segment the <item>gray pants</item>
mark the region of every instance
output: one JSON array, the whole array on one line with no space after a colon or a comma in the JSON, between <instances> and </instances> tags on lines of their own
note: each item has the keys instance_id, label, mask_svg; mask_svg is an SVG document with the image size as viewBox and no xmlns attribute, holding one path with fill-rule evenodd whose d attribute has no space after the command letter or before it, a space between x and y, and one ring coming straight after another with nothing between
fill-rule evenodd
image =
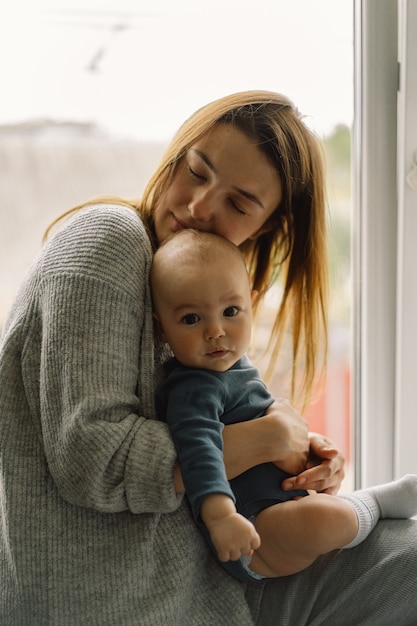
<instances>
[{"instance_id":1,"label":"gray pants","mask_svg":"<svg viewBox=\"0 0 417 626\"><path fill-rule=\"evenodd\" d=\"M417 626L417 520L382 520L363 543L353 549L336 551L319 559L306 570L298 574L266 583L248 583L247 596L257 626Z\"/></svg>"}]
</instances>

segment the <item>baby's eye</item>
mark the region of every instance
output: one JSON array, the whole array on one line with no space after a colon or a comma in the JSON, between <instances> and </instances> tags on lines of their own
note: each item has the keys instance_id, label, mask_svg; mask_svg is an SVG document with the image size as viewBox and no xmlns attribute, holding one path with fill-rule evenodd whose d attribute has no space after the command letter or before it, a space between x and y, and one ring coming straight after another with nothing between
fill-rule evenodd
<instances>
[{"instance_id":1,"label":"baby's eye","mask_svg":"<svg viewBox=\"0 0 417 626\"><path fill-rule=\"evenodd\" d=\"M192 325L197 323L200 319L200 317L196 314L192 313L184 315L181 319L182 323L186 325Z\"/></svg>"},{"instance_id":2,"label":"baby's eye","mask_svg":"<svg viewBox=\"0 0 417 626\"><path fill-rule=\"evenodd\" d=\"M239 308L236 306L229 306L224 310L223 315L226 317L232 317L237 315L239 311Z\"/></svg>"}]
</instances>

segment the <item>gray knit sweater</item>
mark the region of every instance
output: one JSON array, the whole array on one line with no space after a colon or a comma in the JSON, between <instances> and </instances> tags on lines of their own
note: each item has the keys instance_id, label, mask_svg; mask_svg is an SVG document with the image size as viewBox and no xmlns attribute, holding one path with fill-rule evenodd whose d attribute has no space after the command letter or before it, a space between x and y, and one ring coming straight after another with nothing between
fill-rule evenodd
<instances>
[{"instance_id":1,"label":"gray knit sweater","mask_svg":"<svg viewBox=\"0 0 417 626\"><path fill-rule=\"evenodd\" d=\"M148 277L152 253L141 219L128 208L100 205L81 210L55 234L33 263L13 305L4 330L0 358L0 515L0 624L4 626L43 625L244 626L252 623L242 584L229 577L210 556L192 520L187 503L172 490L175 452L166 424L155 419L154 394L164 356L162 346L154 345Z\"/></svg>"}]
</instances>

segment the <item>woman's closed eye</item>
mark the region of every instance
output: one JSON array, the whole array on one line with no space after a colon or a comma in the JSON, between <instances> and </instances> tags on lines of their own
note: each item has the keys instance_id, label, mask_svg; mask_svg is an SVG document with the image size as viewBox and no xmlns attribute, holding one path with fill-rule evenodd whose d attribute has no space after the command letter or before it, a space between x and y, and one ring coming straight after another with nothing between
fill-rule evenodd
<instances>
[{"instance_id":1,"label":"woman's closed eye","mask_svg":"<svg viewBox=\"0 0 417 626\"><path fill-rule=\"evenodd\" d=\"M231 198L230 197L229 202L231 206L235 211L241 215L247 215L247 212L240 208L240 206L236 204L236 202Z\"/></svg>"},{"instance_id":2,"label":"woman's closed eye","mask_svg":"<svg viewBox=\"0 0 417 626\"><path fill-rule=\"evenodd\" d=\"M188 166L188 171L192 178L197 179L202 182L204 182L206 181L206 177L196 171L190 166Z\"/></svg>"}]
</instances>

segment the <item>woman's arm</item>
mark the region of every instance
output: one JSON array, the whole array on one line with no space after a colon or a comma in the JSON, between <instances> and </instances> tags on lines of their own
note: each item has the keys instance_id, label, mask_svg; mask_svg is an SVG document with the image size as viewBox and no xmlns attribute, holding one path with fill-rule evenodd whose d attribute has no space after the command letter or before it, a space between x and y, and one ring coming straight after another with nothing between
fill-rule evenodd
<instances>
[{"instance_id":1,"label":"woman's arm","mask_svg":"<svg viewBox=\"0 0 417 626\"><path fill-rule=\"evenodd\" d=\"M44 250L37 294L41 339L40 362L39 417L44 448L49 470L62 497L72 503L105 512L131 511L135 513L173 511L179 506L181 499L174 494L173 469L176 453L166 424L154 419L154 395L155 379L152 318L148 280L151 252L144 230L135 214L127 209L93 207L78 215L60 230Z\"/></svg>"},{"instance_id":2,"label":"woman's arm","mask_svg":"<svg viewBox=\"0 0 417 626\"><path fill-rule=\"evenodd\" d=\"M328 438L316 433L308 433L307 423L286 400L279 399L275 401L264 417L256 420L226 426L223 432L224 448L224 458L229 480L257 464L268 462L274 462L282 469L293 476L283 482L282 487L287 490L299 488L314 490L334 495L339 491L344 475L344 459L341 453Z\"/></svg>"},{"instance_id":3,"label":"woman's arm","mask_svg":"<svg viewBox=\"0 0 417 626\"><path fill-rule=\"evenodd\" d=\"M266 462L274 462L282 469L290 474L297 474L305 469L309 453L308 427L305 421L293 407L285 399L278 399L271 406L264 417L228 426L223 430L224 450L224 458L229 480L254 466Z\"/></svg>"}]
</instances>

